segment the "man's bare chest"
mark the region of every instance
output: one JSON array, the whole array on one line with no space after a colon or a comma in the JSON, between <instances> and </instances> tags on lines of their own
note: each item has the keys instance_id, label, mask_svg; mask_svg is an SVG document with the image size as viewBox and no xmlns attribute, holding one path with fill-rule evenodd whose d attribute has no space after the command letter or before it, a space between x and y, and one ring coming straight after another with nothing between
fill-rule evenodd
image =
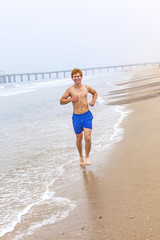
<instances>
[{"instance_id":1,"label":"man's bare chest","mask_svg":"<svg viewBox=\"0 0 160 240\"><path fill-rule=\"evenodd\" d=\"M79 98L80 99L87 98L88 90L86 89L74 89L71 93L71 97L76 96L76 94Z\"/></svg>"}]
</instances>

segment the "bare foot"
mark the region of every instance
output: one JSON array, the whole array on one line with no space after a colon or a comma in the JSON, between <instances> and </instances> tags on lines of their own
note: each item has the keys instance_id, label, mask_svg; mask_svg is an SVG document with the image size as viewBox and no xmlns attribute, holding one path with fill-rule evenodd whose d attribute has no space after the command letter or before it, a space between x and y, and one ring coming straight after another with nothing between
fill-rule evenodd
<instances>
[{"instance_id":1,"label":"bare foot","mask_svg":"<svg viewBox=\"0 0 160 240\"><path fill-rule=\"evenodd\" d=\"M86 165L91 165L91 161L90 161L89 157L86 157Z\"/></svg>"},{"instance_id":2,"label":"bare foot","mask_svg":"<svg viewBox=\"0 0 160 240\"><path fill-rule=\"evenodd\" d=\"M81 166L85 166L84 157L82 156L80 156L80 164Z\"/></svg>"}]
</instances>

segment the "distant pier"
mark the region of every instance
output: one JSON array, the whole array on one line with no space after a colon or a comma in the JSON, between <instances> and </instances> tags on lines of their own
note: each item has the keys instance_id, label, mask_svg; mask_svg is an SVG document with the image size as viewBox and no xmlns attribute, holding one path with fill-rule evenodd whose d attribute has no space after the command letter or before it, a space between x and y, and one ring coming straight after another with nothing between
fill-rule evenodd
<instances>
[{"instance_id":1,"label":"distant pier","mask_svg":"<svg viewBox=\"0 0 160 240\"><path fill-rule=\"evenodd\" d=\"M52 79L65 78L69 78L71 75L72 70L64 70L60 71L53 71L45 72L27 73L9 74L4 74L0 75L0 83L6 83L19 82L35 80ZM80 69L83 71L84 75L85 75L104 74L109 72L111 69L115 71L117 71L117 69L130 69L136 67L144 66L148 66L159 65L160 62L152 62L150 63L140 63L136 64L120 65L112 66L100 67L96 67Z\"/></svg>"}]
</instances>

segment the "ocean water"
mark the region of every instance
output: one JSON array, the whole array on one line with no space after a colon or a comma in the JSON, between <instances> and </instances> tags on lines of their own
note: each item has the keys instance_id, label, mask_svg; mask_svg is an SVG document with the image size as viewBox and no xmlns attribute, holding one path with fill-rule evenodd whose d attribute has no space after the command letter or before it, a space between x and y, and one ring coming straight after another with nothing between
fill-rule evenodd
<instances>
[{"instance_id":1,"label":"ocean water","mask_svg":"<svg viewBox=\"0 0 160 240\"><path fill-rule=\"evenodd\" d=\"M76 207L76 200L71 200L67 198L56 197L55 194L58 189L71 185L73 182L81 179L79 172L79 160L75 142L75 136L72 125L72 104L60 105L59 100L66 88L72 84L72 79L68 79L48 80L17 83L0 84L0 238L16 240L32 234L44 225L52 224L67 217L72 210ZM82 83L90 85L98 91L98 98L94 108L90 108L94 116L92 136L92 147L91 156L97 152L102 151L112 147L114 143L121 140L123 136L123 130L119 126L122 121L129 113L124 106L111 106L107 105L108 100L106 95L109 91L117 89L114 83L131 78L130 74L126 72L120 72L118 73L111 73L107 75L84 77Z\"/></svg>"}]
</instances>

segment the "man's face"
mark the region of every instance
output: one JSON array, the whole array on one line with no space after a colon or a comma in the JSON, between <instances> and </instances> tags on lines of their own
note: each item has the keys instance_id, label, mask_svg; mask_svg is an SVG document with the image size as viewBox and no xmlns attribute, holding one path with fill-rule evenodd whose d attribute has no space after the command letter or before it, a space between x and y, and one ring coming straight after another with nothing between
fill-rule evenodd
<instances>
[{"instance_id":1,"label":"man's face","mask_svg":"<svg viewBox=\"0 0 160 240\"><path fill-rule=\"evenodd\" d=\"M74 83L77 84L81 83L82 78L79 73L75 74L74 73L72 80L73 78Z\"/></svg>"}]
</instances>

